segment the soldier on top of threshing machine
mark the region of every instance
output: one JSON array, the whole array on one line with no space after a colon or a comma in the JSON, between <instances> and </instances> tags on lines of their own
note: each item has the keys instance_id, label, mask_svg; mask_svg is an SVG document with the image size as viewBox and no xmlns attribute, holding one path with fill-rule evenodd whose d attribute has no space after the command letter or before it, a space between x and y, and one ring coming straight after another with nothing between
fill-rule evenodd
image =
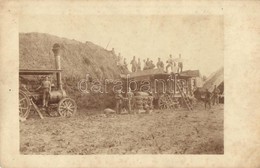
<instances>
[{"instance_id":1,"label":"soldier on top of threshing machine","mask_svg":"<svg viewBox=\"0 0 260 168\"><path fill-rule=\"evenodd\" d=\"M32 107L37 111L41 118L43 117L39 109L44 107L46 111L49 115L50 114L48 111L53 108L57 109L58 114L63 117L70 117L74 115L77 111L77 107L76 102L72 99L68 97L65 91L62 86L61 76L60 53L60 44L54 44L52 50L54 54L55 58L56 69L48 70L40 70L20 69L19 72L20 87L19 90L19 113L20 119L24 120L29 116L31 108ZM28 82L24 82L26 78L30 76L35 78L44 76L45 79L41 81L41 82L37 88L33 87L33 83L38 83L33 80ZM51 82L48 78L52 75L56 75L56 83L57 81L56 88Z\"/></svg>"}]
</instances>

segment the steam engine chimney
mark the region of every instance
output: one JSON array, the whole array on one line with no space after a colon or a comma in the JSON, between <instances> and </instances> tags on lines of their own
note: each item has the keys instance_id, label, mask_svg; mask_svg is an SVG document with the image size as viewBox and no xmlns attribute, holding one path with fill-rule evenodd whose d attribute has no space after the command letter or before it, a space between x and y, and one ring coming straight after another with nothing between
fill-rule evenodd
<instances>
[{"instance_id":1,"label":"steam engine chimney","mask_svg":"<svg viewBox=\"0 0 260 168\"><path fill-rule=\"evenodd\" d=\"M56 42L53 46L53 49L52 50L54 54L55 60L55 65L57 70L61 70L60 57L60 45L57 43ZM57 75L57 83L58 89L62 90L62 85L61 76L61 72L58 72Z\"/></svg>"}]
</instances>

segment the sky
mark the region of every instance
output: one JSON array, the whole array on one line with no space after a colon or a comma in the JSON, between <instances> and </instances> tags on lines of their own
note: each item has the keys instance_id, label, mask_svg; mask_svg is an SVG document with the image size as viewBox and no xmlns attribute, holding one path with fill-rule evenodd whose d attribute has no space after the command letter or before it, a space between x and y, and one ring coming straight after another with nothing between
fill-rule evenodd
<instances>
[{"instance_id":1,"label":"sky","mask_svg":"<svg viewBox=\"0 0 260 168\"><path fill-rule=\"evenodd\" d=\"M83 42L89 41L101 46L110 50L114 48L116 53L120 52L122 56L126 58L129 63L134 55L142 60L148 58L152 59L156 63L159 56L165 62L171 53L175 59L181 53L183 60L184 70L200 70L201 74L207 76L219 69L224 63L224 25L222 16L214 15L207 16L203 15L20 15L19 22L19 31L24 33L33 32L46 33L70 39L74 39Z\"/></svg>"}]
</instances>

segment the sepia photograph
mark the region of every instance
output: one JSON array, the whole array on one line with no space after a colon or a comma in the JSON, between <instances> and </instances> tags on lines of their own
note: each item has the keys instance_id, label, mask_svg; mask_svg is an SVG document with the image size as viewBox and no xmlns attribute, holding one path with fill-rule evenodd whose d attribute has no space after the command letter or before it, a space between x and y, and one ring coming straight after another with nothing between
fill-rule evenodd
<instances>
[{"instance_id":1,"label":"sepia photograph","mask_svg":"<svg viewBox=\"0 0 260 168\"><path fill-rule=\"evenodd\" d=\"M80 155L103 154L224 154L224 36L223 17L218 15L181 15L143 16L119 15L113 16L97 15L66 16L62 15L20 15L19 20L19 102L20 136L20 153L26 155Z\"/></svg>"},{"instance_id":2,"label":"sepia photograph","mask_svg":"<svg viewBox=\"0 0 260 168\"><path fill-rule=\"evenodd\" d=\"M235 1L221 0L163 1L157 0L125 1L113 0L101 1L91 0L83 1L57 0L53 1L15 0L10 1L2 0L0 4L0 119L0 167L29 168L56 167L61 168L69 167L74 168L94 167L99 168L158 168L170 167L187 168L209 167L220 168L259 168L260 138L259 74L260 54L260 1L251 0L245 1L239 0Z\"/></svg>"}]
</instances>

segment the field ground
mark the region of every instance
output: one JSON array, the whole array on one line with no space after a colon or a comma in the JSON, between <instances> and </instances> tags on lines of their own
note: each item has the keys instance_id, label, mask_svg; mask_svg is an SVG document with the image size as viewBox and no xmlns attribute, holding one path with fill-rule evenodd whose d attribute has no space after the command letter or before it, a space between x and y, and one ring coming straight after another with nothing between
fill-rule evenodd
<instances>
[{"instance_id":1,"label":"field ground","mask_svg":"<svg viewBox=\"0 0 260 168\"><path fill-rule=\"evenodd\" d=\"M80 110L75 117L71 118L49 117L41 120L35 116L31 117L26 121L20 123L20 150L21 154L74 154L78 155L95 154L224 154L224 135L223 131L224 119L224 105L215 106L210 110L205 110L200 103L192 113L185 109L181 109L176 111L163 110L155 110L152 114L124 115L114 115L106 116L100 111L88 111Z\"/></svg>"}]
</instances>

